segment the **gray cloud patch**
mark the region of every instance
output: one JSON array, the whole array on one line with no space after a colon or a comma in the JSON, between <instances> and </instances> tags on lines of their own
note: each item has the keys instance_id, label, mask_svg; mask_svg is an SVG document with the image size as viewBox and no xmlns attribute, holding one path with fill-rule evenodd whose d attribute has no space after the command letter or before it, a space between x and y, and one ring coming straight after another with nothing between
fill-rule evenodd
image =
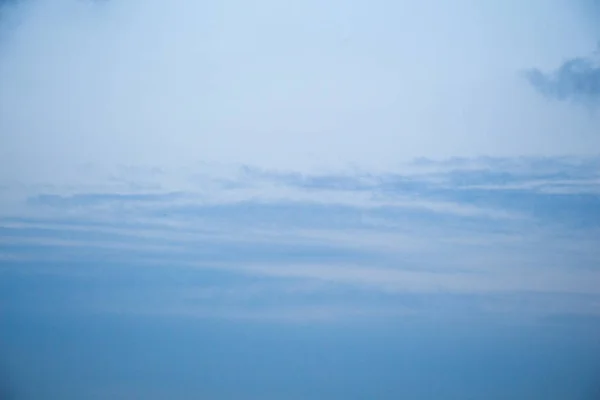
<instances>
[{"instance_id":1,"label":"gray cloud patch","mask_svg":"<svg viewBox=\"0 0 600 400\"><path fill-rule=\"evenodd\" d=\"M558 69L550 73L544 72L536 68L526 71L525 76L528 81L535 89L546 97L562 101L572 101L596 106L600 104L600 64L591 58L576 58L565 61Z\"/></svg>"}]
</instances>

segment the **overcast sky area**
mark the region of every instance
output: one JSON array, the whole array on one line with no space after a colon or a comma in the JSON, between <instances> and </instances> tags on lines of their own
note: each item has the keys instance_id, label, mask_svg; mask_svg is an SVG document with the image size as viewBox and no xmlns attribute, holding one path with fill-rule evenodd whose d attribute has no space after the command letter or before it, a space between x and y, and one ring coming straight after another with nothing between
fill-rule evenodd
<instances>
[{"instance_id":1,"label":"overcast sky area","mask_svg":"<svg viewBox=\"0 0 600 400\"><path fill-rule=\"evenodd\" d=\"M600 399L600 4L597 0L422 0L321 1L77 0L0 0L0 399L204 399L209 400L518 399Z\"/></svg>"}]
</instances>

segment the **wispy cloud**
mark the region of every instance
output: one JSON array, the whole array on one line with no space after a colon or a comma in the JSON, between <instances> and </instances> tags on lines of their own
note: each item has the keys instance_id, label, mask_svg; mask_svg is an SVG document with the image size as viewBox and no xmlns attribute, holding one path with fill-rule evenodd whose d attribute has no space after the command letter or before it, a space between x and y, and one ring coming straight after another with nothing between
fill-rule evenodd
<instances>
[{"instance_id":1,"label":"wispy cloud","mask_svg":"<svg viewBox=\"0 0 600 400\"><path fill-rule=\"evenodd\" d=\"M518 292L533 295L590 296L589 310L594 309L600 277L594 267L599 255L595 243L600 232L597 158L571 158L549 159L458 159L441 162L421 160L389 173L349 172L314 174L268 171L249 167L205 175L200 185L196 174L187 172L177 180L190 182L187 190L176 192L129 187L119 193L86 192L87 188L70 187L66 195L61 187L30 186L21 211L7 215L1 220L0 241L6 262L23 264L23 270L39 271L32 261L83 263L100 261L136 265L140 271L168 266L198 277L226 273L243 280L277 280L281 288L296 287L301 282L313 282L312 288L325 308L340 287L391 296L429 294L493 296ZM205 306L174 303L155 304L147 307L212 318L221 312L233 318L247 318L326 319L335 315L348 317L380 312L387 316L389 304L367 302L353 311L331 303L327 313L311 313L319 307L307 303L313 294L290 289L290 303L278 312L267 301L250 310L238 303L209 311ZM218 291L200 285L195 290L197 298L222 300L251 295L270 299L281 296L270 292L273 286L248 282ZM54 272L67 276L73 274L64 266ZM130 308L143 312L144 304L135 302ZM180 288L171 295L176 297L191 290ZM150 182L160 188L160 173ZM125 171L112 177L120 180L129 172ZM418 307L410 312L433 312ZM561 310L548 308L547 315Z\"/></svg>"}]
</instances>

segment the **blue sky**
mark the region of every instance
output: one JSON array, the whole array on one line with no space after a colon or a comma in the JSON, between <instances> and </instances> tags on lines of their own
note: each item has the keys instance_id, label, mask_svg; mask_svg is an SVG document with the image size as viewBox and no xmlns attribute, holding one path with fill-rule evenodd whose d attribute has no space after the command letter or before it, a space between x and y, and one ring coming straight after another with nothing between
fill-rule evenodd
<instances>
[{"instance_id":1,"label":"blue sky","mask_svg":"<svg viewBox=\"0 0 600 400\"><path fill-rule=\"evenodd\" d=\"M596 399L600 392L600 228L600 5L593 1L534 0L527 2L434 1L306 2L291 4L269 1L113 1L38 0L0 3L0 324L0 395L21 399L394 399Z\"/></svg>"}]
</instances>

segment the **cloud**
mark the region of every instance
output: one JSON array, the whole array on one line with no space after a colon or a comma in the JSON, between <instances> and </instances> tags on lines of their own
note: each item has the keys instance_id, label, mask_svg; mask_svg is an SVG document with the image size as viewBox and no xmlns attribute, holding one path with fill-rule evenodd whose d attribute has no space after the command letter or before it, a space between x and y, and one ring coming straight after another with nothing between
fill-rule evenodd
<instances>
[{"instance_id":1,"label":"cloud","mask_svg":"<svg viewBox=\"0 0 600 400\"><path fill-rule=\"evenodd\" d=\"M567 158L457 159L439 163L424 160L406 165L405 172L379 174L369 173L311 174L243 168L211 183L210 197L200 191L148 193L137 187L121 193L91 193L71 187L71 195L50 194L45 191L64 192L61 188L32 187L24 212L0 219L0 242L9 263L29 265L36 260L74 263L101 260L108 263L137 265L143 271L161 266L188 270L199 276L217 271L252 279L261 278L327 282L345 287L366 288L376 293L506 293L515 291L537 293L596 294L598 276L594 269L598 257L597 242L600 202L597 191L597 158ZM126 180L129 170L123 169L119 180ZM549 189L564 188L559 194Z\"/></svg>"},{"instance_id":2,"label":"cloud","mask_svg":"<svg viewBox=\"0 0 600 400\"><path fill-rule=\"evenodd\" d=\"M591 58L574 58L564 62L560 67L551 73L546 73L538 69L534 69L530 70L525 73L526 78L533 87L540 93L546 97L561 101L569 101L589 105L594 107L600 104L600 60L597 61Z\"/></svg>"},{"instance_id":3,"label":"cloud","mask_svg":"<svg viewBox=\"0 0 600 400\"><path fill-rule=\"evenodd\" d=\"M448 221L462 221L465 217L472 223L482 224L493 220L497 223L511 221L517 223L540 217L544 220L571 224L577 221L591 225L597 223L599 161L597 157L561 157L557 158L477 158L437 162L423 160L398 166L397 170L383 173L363 171L327 171L319 173L309 173L267 170L246 167L226 169L219 174L217 166L207 176L202 172L165 170L160 174L143 177L145 185L130 185L140 174L125 168L114 173L111 184L63 185L5 185L2 214L6 216L72 218L92 216L99 221L140 221L161 218L166 222L186 223L185 218L223 219L240 218L255 224L267 217L271 224L288 223L293 220L315 223L332 210L347 216L345 221L354 221L361 215L374 221L386 213L404 221L422 223L442 218ZM163 181L165 174L186 190L175 191ZM293 219L291 211L304 217Z\"/></svg>"}]
</instances>

